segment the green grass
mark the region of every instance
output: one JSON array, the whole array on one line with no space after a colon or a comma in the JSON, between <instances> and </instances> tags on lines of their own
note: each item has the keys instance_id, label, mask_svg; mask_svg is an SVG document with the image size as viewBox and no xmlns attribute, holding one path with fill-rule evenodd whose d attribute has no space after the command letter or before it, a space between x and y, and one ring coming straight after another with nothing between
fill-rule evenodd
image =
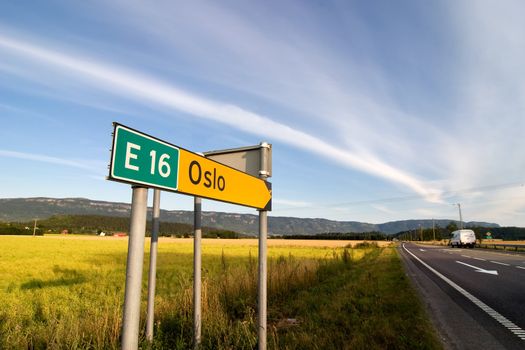
<instances>
[{"instance_id":1,"label":"green grass","mask_svg":"<svg viewBox=\"0 0 525 350\"><path fill-rule=\"evenodd\" d=\"M441 347L413 289L410 287L394 248L370 248L362 260L324 264L319 268L317 283L287 298L280 300L272 307L285 317L298 319L299 325L290 327L274 325L274 330L277 334L277 348L284 349L437 349Z\"/></svg>"},{"instance_id":2,"label":"green grass","mask_svg":"<svg viewBox=\"0 0 525 350\"><path fill-rule=\"evenodd\" d=\"M385 349L434 349L440 346L405 275L394 249L368 246L353 249L290 247L269 247L268 316L269 349ZM92 240L40 237L0 237L0 349L113 349L118 348L124 290L127 241L112 238ZM214 245L203 245L203 311L202 345L203 349L254 349L257 341L256 313L257 247L245 245ZM183 349L192 347L192 243L159 242L155 310L155 337L151 348L166 349ZM148 256L146 252L142 295L141 344L146 347L144 339ZM149 244L144 249L149 252Z\"/></svg>"}]
</instances>

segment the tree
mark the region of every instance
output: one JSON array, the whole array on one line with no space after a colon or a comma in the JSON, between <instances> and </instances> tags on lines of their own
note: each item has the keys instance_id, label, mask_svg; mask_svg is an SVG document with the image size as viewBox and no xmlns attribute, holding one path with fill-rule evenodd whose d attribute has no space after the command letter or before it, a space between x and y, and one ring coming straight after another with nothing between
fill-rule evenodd
<instances>
[{"instance_id":1,"label":"tree","mask_svg":"<svg viewBox=\"0 0 525 350\"><path fill-rule=\"evenodd\" d=\"M451 221L446 227L446 228L451 234L454 231L458 230L458 228L456 222Z\"/></svg>"}]
</instances>

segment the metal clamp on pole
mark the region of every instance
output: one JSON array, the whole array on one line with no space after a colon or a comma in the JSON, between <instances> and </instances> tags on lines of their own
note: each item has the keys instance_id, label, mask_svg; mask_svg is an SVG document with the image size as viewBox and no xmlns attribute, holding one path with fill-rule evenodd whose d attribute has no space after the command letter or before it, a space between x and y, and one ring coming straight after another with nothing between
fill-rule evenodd
<instances>
[{"instance_id":1,"label":"metal clamp on pole","mask_svg":"<svg viewBox=\"0 0 525 350\"><path fill-rule=\"evenodd\" d=\"M271 147L272 146L268 143L264 141L260 143L260 147L263 148L265 148L270 149Z\"/></svg>"}]
</instances>

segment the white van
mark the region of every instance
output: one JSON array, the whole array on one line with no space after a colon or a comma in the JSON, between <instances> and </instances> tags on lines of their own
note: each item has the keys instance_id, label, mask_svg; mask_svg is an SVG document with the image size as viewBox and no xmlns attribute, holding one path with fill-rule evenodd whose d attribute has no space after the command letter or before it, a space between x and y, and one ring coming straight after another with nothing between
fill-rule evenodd
<instances>
[{"instance_id":1,"label":"white van","mask_svg":"<svg viewBox=\"0 0 525 350\"><path fill-rule=\"evenodd\" d=\"M452 237L450 241L451 248L452 247L463 247L465 246L471 248L475 247L476 239L475 233L472 230L468 229L461 229L463 230L459 230L452 232Z\"/></svg>"}]
</instances>

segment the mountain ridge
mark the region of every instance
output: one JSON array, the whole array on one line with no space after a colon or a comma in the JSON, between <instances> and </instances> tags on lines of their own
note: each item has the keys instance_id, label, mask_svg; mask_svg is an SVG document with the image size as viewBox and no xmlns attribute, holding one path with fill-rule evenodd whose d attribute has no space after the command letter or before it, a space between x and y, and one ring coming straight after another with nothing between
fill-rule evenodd
<instances>
[{"instance_id":1,"label":"mountain ridge","mask_svg":"<svg viewBox=\"0 0 525 350\"><path fill-rule=\"evenodd\" d=\"M0 198L0 221L29 221L35 218L43 219L56 215L87 215L130 216L131 204L127 203L93 200L85 198L65 198L31 197L29 198ZM339 221L320 218L303 218L283 216L268 216L268 233L274 235L311 235L332 232L380 232L388 234L393 234L397 232L430 227L434 224L444 227L452 221L458 223L456 220L401 220L375 224L356 221ZM256 235L258 231L258 215L203 211L202 216L202 224L213 228L231 230L245 234ZM161 209L160 221L193 224L193 211ZM499 227L499 224L482 222L466 222L464 226L474 226ZM150 206L147 212L151 212Z\"/></svg>"}]
</instances>

